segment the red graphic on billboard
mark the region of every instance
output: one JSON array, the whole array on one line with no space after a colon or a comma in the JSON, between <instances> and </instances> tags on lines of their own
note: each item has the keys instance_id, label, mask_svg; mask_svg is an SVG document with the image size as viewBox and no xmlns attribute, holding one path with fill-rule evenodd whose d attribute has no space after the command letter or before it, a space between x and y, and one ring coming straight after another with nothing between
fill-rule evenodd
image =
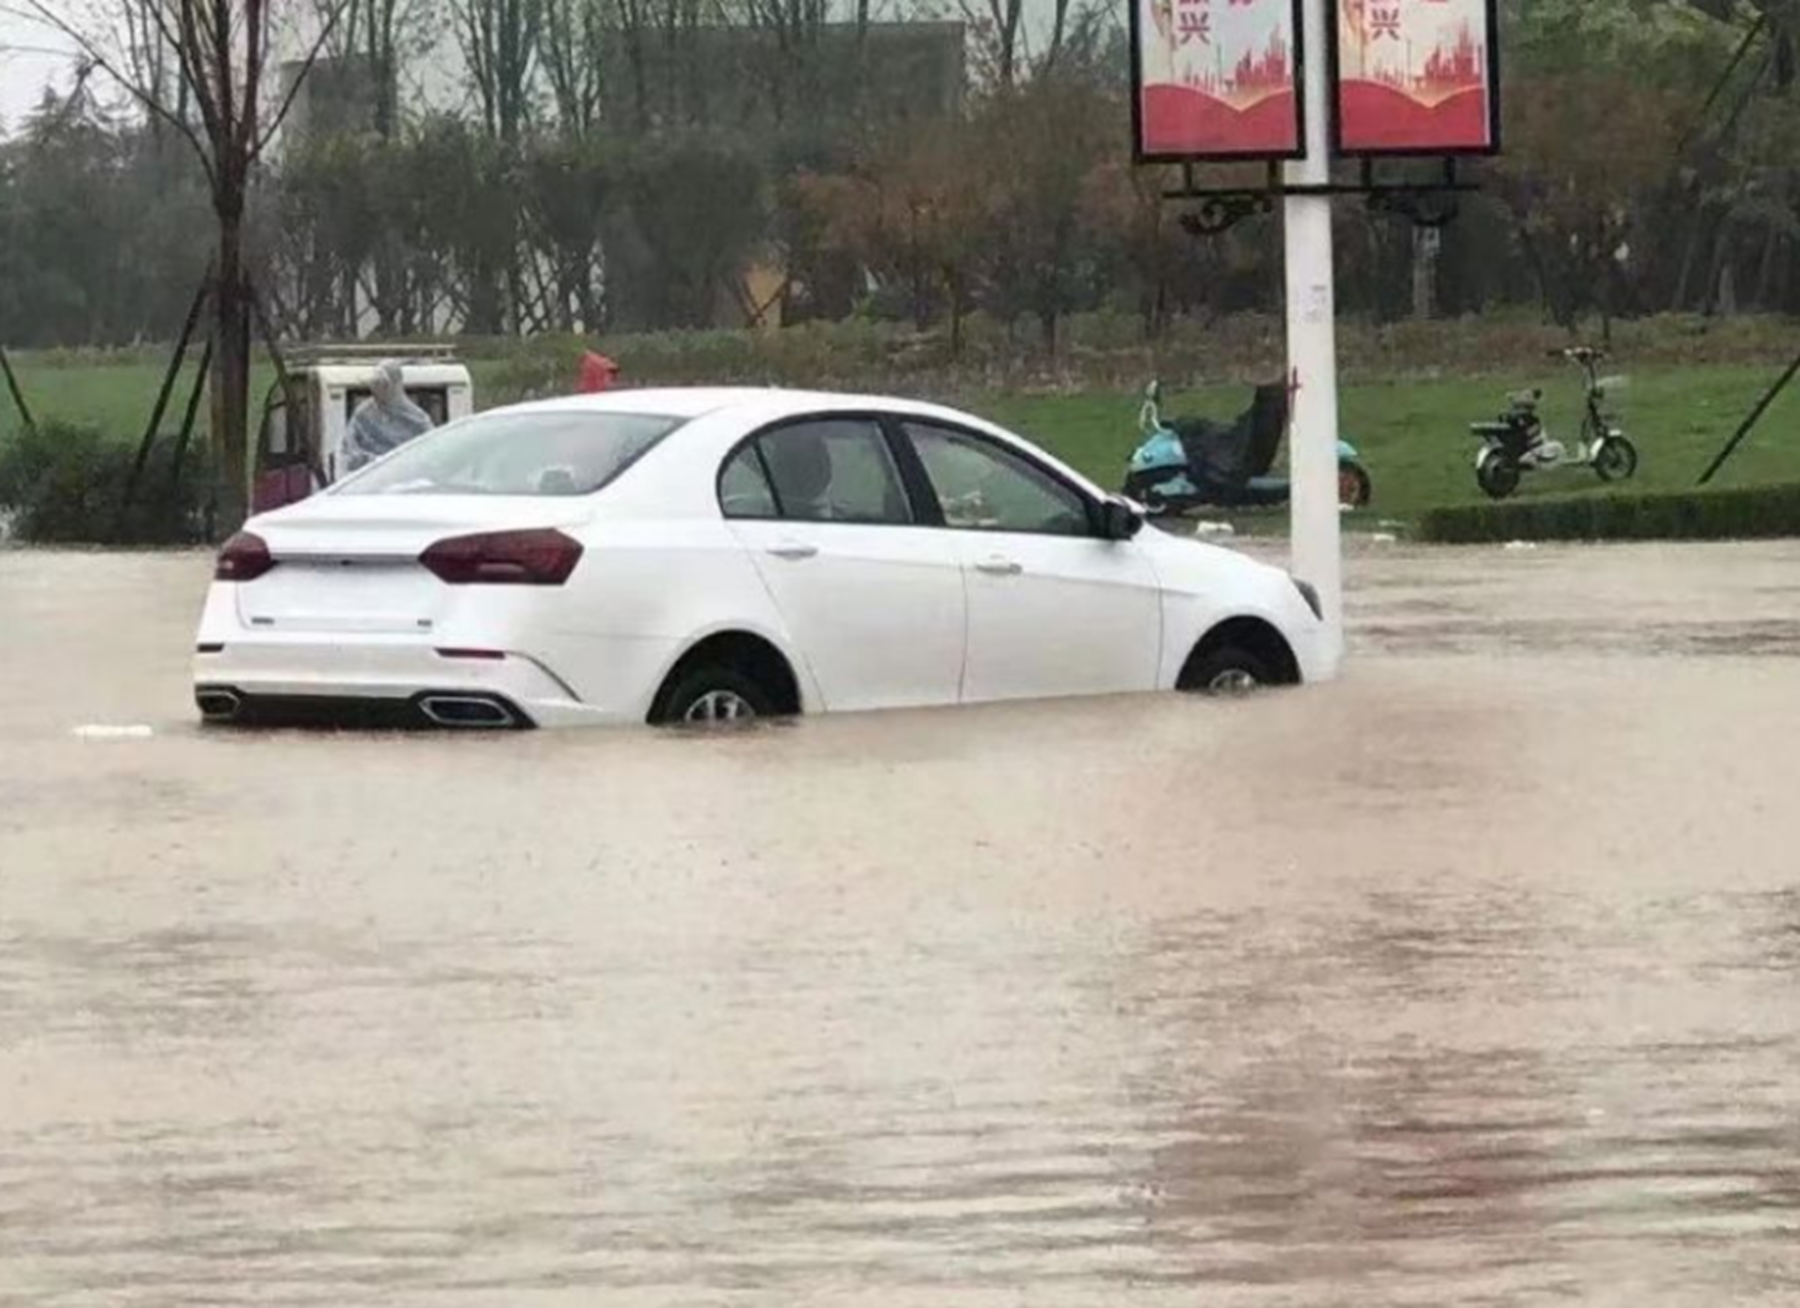
<instances>
[{"instance_id":1,"label":"red graphic on billboard","mask_svg":"<svg viewBox=\"0 0 1800 1308\"><path fill-rule=\"evenodd\" d=\"M1133 0L1134 71L1137 100L1137 146L1140 156L1152 160L1191 160L1292 157L1301 148L1296 56L1297 0Z\"/></svg>"},{"instance_id":2,"label":"red graphic on billboard","mask_svg":"<svg viewBox=\"0 0 1800 1308\"><path fill-rule=\"evenodd\" d=\"M1495 148L1497 112L1492 53L1495 30L1493 0L1339 0L1336 50L1337 145L1344 153L1485 153Z\"/></svg>"}]
</instances>

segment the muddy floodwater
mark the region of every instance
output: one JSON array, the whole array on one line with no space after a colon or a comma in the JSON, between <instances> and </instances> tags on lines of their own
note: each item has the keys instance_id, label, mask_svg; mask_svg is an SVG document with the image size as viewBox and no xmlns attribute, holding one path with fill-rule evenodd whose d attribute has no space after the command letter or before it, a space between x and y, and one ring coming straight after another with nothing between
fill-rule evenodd
<instances>
[{"instance_id":1,"label":"muddy floodwater","mask_svg":"<svg viewBox=\"0 0 1800 1308\"><path fill-rule=\"evenodd\" d=\"M187 705L186 656L208 562L203 557L0 553L0 1305L840 1305L872 1308L1800 1304L1800 546L1426 551L1363 544L1351 558L1352 660L1341 683L1225 704L1166 697L819 719L715 739L635 731L414 738L200 732Z\"/></svg>"}]
</instances>

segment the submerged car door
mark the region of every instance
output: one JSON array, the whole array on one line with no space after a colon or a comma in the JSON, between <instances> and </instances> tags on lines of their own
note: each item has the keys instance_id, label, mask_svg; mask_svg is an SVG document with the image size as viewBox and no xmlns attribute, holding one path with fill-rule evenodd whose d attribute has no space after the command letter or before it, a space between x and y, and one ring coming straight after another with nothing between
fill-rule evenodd
<instances>
[{"instance_id":1,"label":"submerged car door","mask_svg":"<svg viewBox=\"0 0 1800 1308\"><path fill-rule=\"evenodd\" d=\"M964 568L969 610L962 698L976 700L1150 690L1156 686L1163 616L1157 578L1145 551L1136 542L1105 540L1095 534L1088 496L1050 469L998 441L971 431L907 418L900 425L942 510L945 534L955 541Z\"/></svg>"},{"instance_id":2,"label":"submerged car door","mask_svg":"<svg viewBox=\"0 0 1800 1308\"><path fill-rule=\"evenodd\" d=\"M964 581L955 544L942 532L918 525L884 426L873 418L835 416L790 421L764 431L734 451L720 471L720 507L752 558L830 710L953 703L958 696L964 653L965 615Z\"/></svg>"}]
</instances>

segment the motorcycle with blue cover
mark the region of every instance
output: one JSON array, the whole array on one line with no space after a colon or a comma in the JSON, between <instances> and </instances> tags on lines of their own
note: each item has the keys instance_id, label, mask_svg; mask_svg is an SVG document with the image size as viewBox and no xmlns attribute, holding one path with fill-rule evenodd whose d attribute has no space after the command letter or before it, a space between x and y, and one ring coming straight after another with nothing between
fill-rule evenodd
<instances>
[{"instance_id":1,"label":"motorcycle with blue cover","mask_svg":"<svg viewBox=\"0 0 1800 1308\"><path fill-rule=\"evenodd\" d=\"M1219 508L1280 507L1290 500L1291 480L1271 472L1288 424L1290 389L1283 381L1256 386L1250 405L1231 422L1198 417L1163 418L1161 382L1152 380L1146 388L1138 419L1142 440L1130 459L1123 492L1155 515L1177 514L1202 506ZM1363 508L1372 497L1372 480L1354 445L1341 439L1337 442L1339 501L1345 508Z\"/></svg>"}]
</instances>

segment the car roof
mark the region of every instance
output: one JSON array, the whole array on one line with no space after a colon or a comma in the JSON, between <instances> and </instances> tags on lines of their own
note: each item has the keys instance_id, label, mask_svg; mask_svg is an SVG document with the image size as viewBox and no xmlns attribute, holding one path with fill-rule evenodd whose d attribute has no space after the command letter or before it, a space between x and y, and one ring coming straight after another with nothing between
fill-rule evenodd
<instances>
[{"instance_id":1,"label":"car roof","mask_svg":"<svg viewBox=\"0 0 1800 1308\"><path fill-rule=\"evenodd\" d=\"M735 410L762 421L817 412L871 410L964 417L950 409L900 397L765 387L647 387L526 402L510 407L518 412L547 411L640 414L651 414L689 420Z\"/></svg>"},{"instance_id":2,"label":"car roof","mask_svg":"<svg viewBox=\"0 0 1800 1308\"><path fill-rule=\"evenodd\" d=\"M892 396L763 387L649 387L561 397L509 406L509 412L580 412L654 415L688 421L716 415L737 418L750 428L814 414L876 412L916 416L974 429L996 436L1052 467L1092 495L1103 498L1106 492L1070 465L1020 437L974 415L942 405Z\"/></svg>"}]
</instances>

